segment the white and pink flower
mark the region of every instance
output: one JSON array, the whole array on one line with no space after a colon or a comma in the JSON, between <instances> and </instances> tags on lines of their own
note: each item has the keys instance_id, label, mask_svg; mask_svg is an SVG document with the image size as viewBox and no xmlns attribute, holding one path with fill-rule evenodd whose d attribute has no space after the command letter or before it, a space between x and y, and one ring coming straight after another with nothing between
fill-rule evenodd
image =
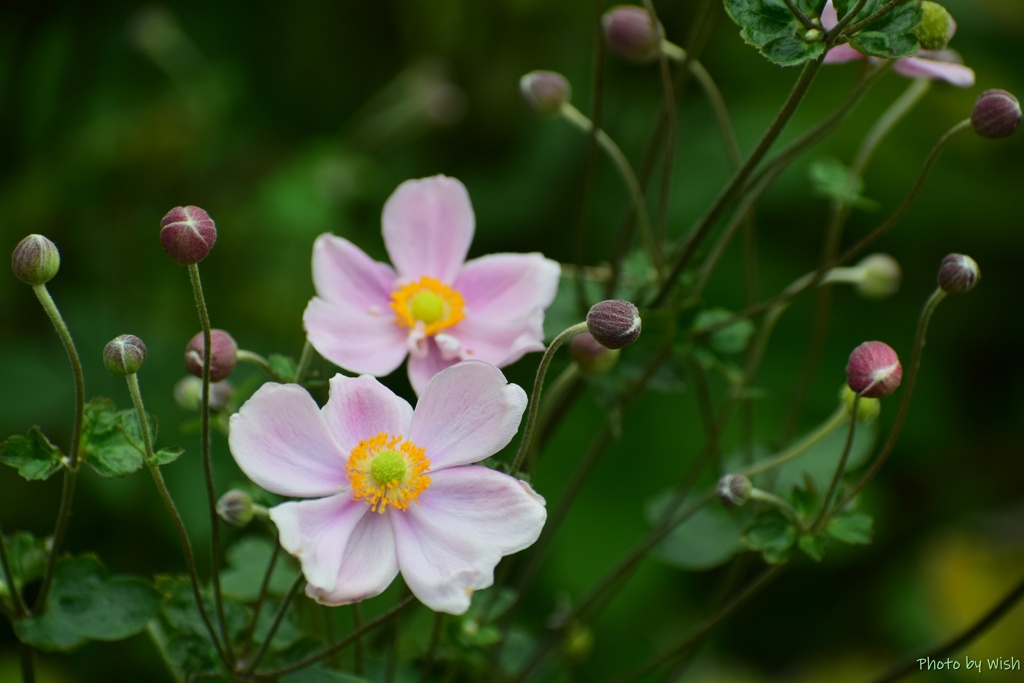
<instances>
[{"instance_id":1,"label":"white and pink flower","mask_svg":"<svg viewBox=\"0 0 1024 683\"><path fill-rule=\"evenodd\" d=\"M921 50L913 56L896 60L893 66L893 70L905 76L913 78L923 78L946 81L958 87L971 87L975 83L975 71L958 62L959 56L954 50ZM851 44L843 44L832 48L825 57L825 63L838 63L867 58L881 62L875 57L870 58L858 51ZM838 24L838 16L832 0L828 0L821 13L821 24L826 30L830 30ZM950 38L955 31L955 23L951 25Z\"/></svg>"},{"instance_id":2,"label":"white and pink flower","mask_svg":"<svg viewBox=\"0 0 1024 683\"><path fill-rule=\"evenodd\" d=\"M432 610L460 615L468 609L472 591L492 586L494 568L502 557L534 544L546 520L545 501L526 483L486 467L472 465L504 448L516 433L528 399L518 385L508 384L500 370L482 361L465 361L438 373L427 383L415 409L372 377L349 378L337 374L330 382L330 399L321 409L300 385L264 384L230 420L230 449L241 470L258 485L277 494L310 500L283 503L269 510L284 549L300 559L309 597L328 605L350 604L379 594L387 588L400 571L412 593Z\"/></svg>"},{"instance_id":3,"label":"white and pink flower","mask_svg":"<svg viewBox=\"0 0 1024 683\"><path fill-rule=\"evenodd\" d=\"M375 261L346 239L324 233L314 242L313 277L317 294L305 309L304 323L309 341L318 352L336 365L354 372L382 376L394 371L408 355L408 377L418 395L435 373L464 359L480 359L502 368L529 352L543 350L543 313L555 296L560 274L559 264L538 254L493 254L465 262L475 229L475 217L466 188L458 179L437 176L403 182L387 200L382 214L383 241L394 267Z\"/></svg>"}]
</instances>

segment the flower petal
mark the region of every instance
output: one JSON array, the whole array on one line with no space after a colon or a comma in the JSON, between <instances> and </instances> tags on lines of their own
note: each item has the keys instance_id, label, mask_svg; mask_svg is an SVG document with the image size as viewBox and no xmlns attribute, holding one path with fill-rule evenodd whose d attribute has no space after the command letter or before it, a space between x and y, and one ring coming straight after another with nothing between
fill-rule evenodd
<instances>
[{"instance_id":1,"label":"flower petal","mask_svg":"<svg viewBox=\"0 0 1024 683\"><path fill-rule=\"evenodd\" d=\"M426 456L431 462L431 472L446 468L480 461L498 451L510 442L517 430L527 403L526 393L519 386L507 383L503 373L492 365L481 361L469 360L440 371L429 381L420 397L414 412L409 438L426 451Z\"/></svg>"},{"instance_id":2,"label":"flower petal","mask_svg":"<svg viewBox=\"0 0 1024 683\"><path fill-rule=\"evenodd\" d=\"M543 500L522 482L484 467L456 467L434 474L430 488L420 497L418 506L412 506L403 514L393 515L399 566L407 585L419 600L435 611L460 614L469 608L471 591L485 588L493 584L493 571L502 556L521 550L535 542L547 517Z\"/></svg>"},{"instance_id":3,"label":"flower petal","mask_svg":"<svg viewBox=\"0 0 1024 683\"><path fill-rule=\"evenodd\" d=\"M307 391L298 386L266 383L230 418L229 447L238 465L249 478L264 489L287 496L314 497L333 494L347 485L343 454L329 432L317 405Z\"/></svg>"},{"instance_id":4,"label":"flower petal","mask_svg":"<svg viewBox=\"0 0 1024 683\"><path fill-rule=\"evenodd\" d=\"M835 47L829 50L823 62L827 64L842 63L865 58L865 55L855 49L847 43Z\"/></svg>"},{"instance_id":5,"label":"flower petal","mask_svg":"<svg viewBox=\"0 0 1024 683\"><path fill-rule=\"evenodd\" d=\"M418 396L422 394L429 381L440 371L459 362L459 357L454 357L446 359L434 339L428 338L424 340L426 353L422 355L410 355L407 369L410 383Z\"/></svg>"},{"instance_id":6,"label":"flower petal","mask_svg":"<svg viewBox=\"0 0 1024 683\"><path fill-rule=\"evenodd\" d=\"M943 80L957 87L972 87L975 82L975 71L961 64L916 56L898 60L892 68L905 76L916 78L925 78Z\"/></svg>"},{"instance_id":7,"label":"flower petal","mask_svg":"<svg viewBox=\"0 0 1024 683\"><path fill-rule=\"evenodd\" d=\"M535 311L546 309L554 300L560 277L560 265L538 253L526 254L495 254L471 260L464 265L453 286L463 297L467 317L478 320L499 321L522 317Z\"/></svg>"},{"instance_id":8,"label":"flower petal","mask_svg":"<svg viewBox=\"0 0 1024 683\"><path fill-rule=\"evenodd\" d=\"M342 308L319 297L314 297L307 306L303 316L303 322L309 341L319 353L333 363L350 371L380 376L387 375L398 367L407 354L406 338L408 333L397 325L388 308L375 315L368 313L355 313L349 307Z\"/></svg>"},{"instance_id":9,"label":"flower petal","mask_svg":"<svg viewBox=\"0 0 1024 683\"><path fill-rule=\"evenodd\" d=\"M315 240L313 252L312 267L314 285L318 296L340 308L350 309L351 313L366 313L376 309L384 313L390 313L388 306L397 276L389 265L375 261L348 240L329 234L322 234Z\"/></svg>"},{"instance_id":10,"label":"flower petal","mask_svg":"<svg viewBox=\"0 0 1024 683\"><path fill-rule=\"evenodd\" d=\"M380 594L389 586L399 572L395 540L389 515L369 513L364 515L352 533L344 552L335 588L329 592L307 583L306 594L321 604L333 606L357 602Z\"/></svg>"},{"instance_id":11,"label":"flower petal","mask_svg":"<svg viewBox=\"0 0 1024 683\"><path fill-rule=\"evenodd\" d=\"M284 503L271 509L269 515L278 528L281 547L300 560L303 573L308 583L307 592L311 597L333 599L336 604L356 601L382 592L398 572L391 527L386 519L382 521L364 502L354 500L346 493L316 500Z\"/></svg>"},{"instance_id":12,"label":"flower petal","mask_svg":"<svg viewBox=\"0 0 1024 683\"><path fill-rule=\"evenodd\" d=\"M417 280L423 276L432 276L447 284L453 282L466 257L475 229L475 217L466 188L460 181L440 175L418 180L410 180L401 184L388 199L384 207L382 217L383 238L391 260L402 279Z\"/></svg>"},{"instance_id":13,"label":"flower petal","mask_svg":"<svg viewBox=\"0 0 1024 683\"><path fill-rule=\"evenodd\" d=\"M459 340L461 356L466 359L479 359L500 367L511 364L529 352L544 350L543 337L543 311L537 310L532 314L522 318L503 321L491 321L467 318L451 331L451 336Z\"/></svg>"},{"instance_id":14,"label":"flower petal","mask_svg":"<svg viewBox=\"0 0 1024 683\"><path fill-rule=\"evenodd\" d=\"M339 374L330 380L329 400L323 408L322 413L328 428L343 453L348 454L361 440L371 438L382 431L394 435L407 434L411 425L413 409L405 400L397 396L373 377L365 375L356 378L346 377Z\"/></svg>"}]
</instances>

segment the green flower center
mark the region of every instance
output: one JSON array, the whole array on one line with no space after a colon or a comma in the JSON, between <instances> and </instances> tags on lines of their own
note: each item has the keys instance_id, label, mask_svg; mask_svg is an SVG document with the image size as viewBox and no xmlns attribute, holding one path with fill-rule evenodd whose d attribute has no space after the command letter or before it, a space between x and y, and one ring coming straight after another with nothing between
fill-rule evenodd
<instances>
[{"instance_id":1,"label":"green flower center","mask_svg":"<svg viewBox=\"0 0 1024 683\"><path fill-rule=\"evenodd\" d=\"M438 321L443 317L445 310L445 301L440 295L432 291L424 290L415 294L412 298L410 303L411 307L411 313L414 319L422 321L424 324L429 325Z\"/></svg>"},{"instance_id":2,"label":"green flower center","mask_svg":"<svg viewBox=\"0 0 1024 683\"><path fill-rule=\"evenodd\" d=\"M407 470L405 459L397 452L390 450L384 450L374 457L370 466L370 474L377 484L383 486L395 482L401 482L405 477Z\"/></svg>"}]
</instances>

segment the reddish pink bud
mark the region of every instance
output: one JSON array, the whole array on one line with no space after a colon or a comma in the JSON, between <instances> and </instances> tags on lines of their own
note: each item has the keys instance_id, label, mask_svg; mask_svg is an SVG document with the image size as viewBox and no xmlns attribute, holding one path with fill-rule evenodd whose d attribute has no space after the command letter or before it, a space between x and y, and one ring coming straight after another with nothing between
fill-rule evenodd
<instances>
[{"instance_id":1,"label":"reddish pink bud","mask_svg":"<svg viewBox=\"0 0 1024 683\"><path fill-rule=\"evenodd\" d=\"M662 36L661 26L656 23L650 13L645 8L633 5L621 5L612 8L606 12L602 18L602 25L605 38L610 48L619 55L631 61L644 62L654 59L657 55Z\"/></svg>"},{"instance_id":2,"label":"reddish pink bud","mask_svg":"<svg viewBox=\"0 0 1024 683\"><path fill-rule=\"evenodd\" d=\"M186 266L195 264L206 258L215 243L217 235L215 224L205 210L195 206L187 206L173 208L162 218L160 238L163 248L169 257L179 265Z\"/></svg>"},{"instance_id":3,"label":"reddish pink bud","mask_svg":"<svg viewBox=\"0 0 1024 683\"><path fill-rule=\"evenodd\" d=\"M210 379L213 383L224 379L230 375L236 365L238 348L234 339L225 331L217 329L212 329L211 336ZM204 341L203 333L199 332L188 343L185 356L186 369L192 374L202 378Z\"/></svg>"},{"instance_id":4,"label":"reddish pink bud","mask_svg":"<svg viewBox=\"0 0 1024 683\"><path fill-rule=\"evenodd\" d=\"M848 385L856 393L867 398L881 398L891 395L898 387L902 378L902 367L894 350L886 344L878 341L870 341L859 345L851 354L846 369Z\"/></svg>"}]
</instances>

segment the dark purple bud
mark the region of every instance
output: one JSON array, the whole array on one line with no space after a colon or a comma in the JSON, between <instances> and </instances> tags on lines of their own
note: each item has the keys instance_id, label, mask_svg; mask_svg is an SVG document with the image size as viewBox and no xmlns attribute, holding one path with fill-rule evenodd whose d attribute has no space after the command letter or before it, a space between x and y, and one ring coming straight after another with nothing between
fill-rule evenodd
<instances>
[{"instance_id":1,"label":"dark purple bud","mask_svg":"<svg viewBox=\"0 0 1024 683\"><path fill-rule=\"evenodd\" d=\"M891 395L898 387L902 378L902 367L894 350L886 344L878 341L870 341L859 345L851 354L846 369L848 386L856 393L867 398L881 398Z\"/></svg>"},{"instance_id":2,"label":"dark purple bud","mask_svg":"<svg viewBox=\"0 0 1024 683\"><path fill-rule=\"evenodd\" d=\"M638 310L635 305L628 301L622 300L606 300L593 305L587 315L587 325L589 333L602 345L609 349L620 349L634 342L641 334L641 320Z\"/></svg>"},{"instance_id":3,"label":"dark purple bud","mask_svg":"<svg viewBox=\"0 0 1024 683\"><path fill-rule=\"evenodd\" d=\"M147 350L142 340L133 335L121 335L106 344L103 351L103 359L105 368L113 374L125 376L137 373L146 358Z\"/></svg>"},{"instance_id":4,"label":"dark purple bud","mask_svg":"<svg viewBox=\"0 0 1024 683\"><path fill-rule=\"evenodd\" d=\"M225 331L217 329L212 329L211 336L210 379L213 383L224 379L230 375L236 365L238 348L234 339ZM192 374L202 378L203 365L204 335L200 331L189 342L186 349L185 360L186 369Z\"/></svg>"},{"instance_id":5,"label":"dark purple bud","mask_svg":"<svg viewBox=\"0 0 1024 683\"><path fill-rule=\"evenodd\" d=\"M941 262L938 274L938 284L946 293L965 293L974 288L980 278L980 270L977 263L969 256L961 254L948 254Z\"/></svg>"},{"instance_id":6,"label":"dark purple bud","mask_svg":"<svg viewBox=\"0 0 1024 683\"><path fill-rule=\"evenodd\" d=\"M719 481L716 487L716 493L720 501L727 507L738 507L743 505L749 500L751 492L753 488L751 481L747 476L740 474L725 474Z\"/></svg>"},{"instance_id":7,"label":"dark purple bud","mask_svg":"<svg viewBox=\"0 0 1024 683\"><path fill-rule=\"evenodd\" d=\"M186 266L195 264L206 258L215 243L217 235L215 224L205 210L195 206L187 206L173 208L162 218L160 238L163 248L169 257L179 265Z\"/></svg>"},{"instance_id":8,"label":"dark purple bud","mask_svg":"<svg viewBox=\"0 0 1024 683\"><path fill-rule=\"evenodd\" d=\"M1022 118L1022 111L1019 102L1015 96L1005 90L997 89L992 89L983 92L978 98L971 113L971 124L975 131L982 137L995 139L1009 136L1013 134L1021 122Z\"/></svg>"},{"instance_id":9,"label":"dark purple bud","mask_svg":"<svg viewBox=\"0 0 1024 683\"><path fill-rule=\"evenodd\" d=\"M661 27L645 8L633 5L622 5L611 8L603 15L602 22L604 37L611 50L628 60L639 62L646 62L655 58L658 54L663 32Z\"/></svg>"},{"instance_id":10,"label":"dark purple bud","mask_svg":"<svg viewBox=\"0 0 1024 683\"><path fill-rule=\"evenodd\" d=\"M52 241L42 235L32 234L21 240L16 247L12 255L12 269L17 278L27 284L34 286L45 284L57 274L60 264L60 258L58 250Z\"/></svg>"},{"instance_id":11,"label":"dark purple bud","mask_svg":"<svg viewBox=\"0 0 1024 683\"><path fill-rule=\"evenodd\" d=\"M526 103L535 111L543 116L552 116L558 114L562 106L571 100L571 87L567 80L562 74L551 71L537 70L523 76L520 81L520 91Z\"/></svg>"}]
</instances>

